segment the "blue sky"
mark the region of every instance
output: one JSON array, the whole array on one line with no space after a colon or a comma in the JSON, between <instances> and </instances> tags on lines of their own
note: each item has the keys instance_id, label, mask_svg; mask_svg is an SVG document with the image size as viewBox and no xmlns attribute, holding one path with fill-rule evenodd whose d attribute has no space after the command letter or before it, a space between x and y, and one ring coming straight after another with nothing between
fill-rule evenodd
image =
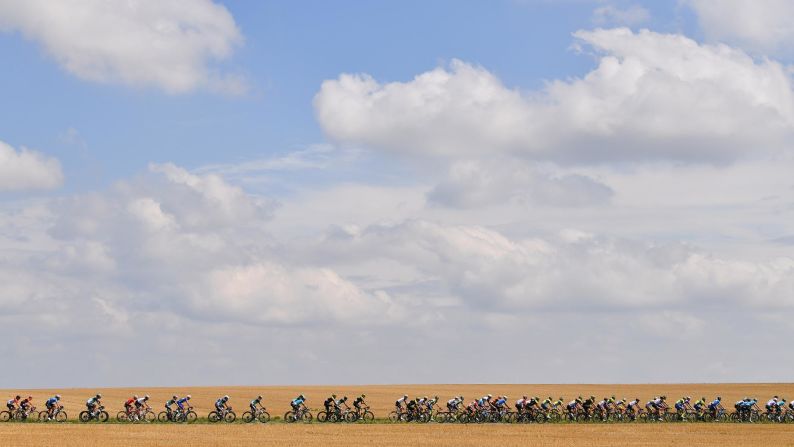
<instances>
[{"instance_id":1,"label":"blue sky","mask_svg":"<svg viewBox=\"0 0 794 447\"><path fill-rule=\"evenodd\" d=\"M788 350L776 341L790 334L794 302L794 185L792 181L794 122L791 4L785 1L703 0L652 2L621 0L566 1L244 2L173 0L149 3L0 1L0 55L8 62L0 79L0 336L36 331L0 349L1 357L23 366L9 376L8 386L165 385L183 361L195 365L184 379L191 384L216 384L221 372L234 384L319 383L784 381ZM461 362L497 354L516 367L505 371L460 369ZM527 327L539 334L568 334L524 354ZM58 383L35 366L46 360L66 365ZM157 365L141 375L122 365L132 355ZM658 356L701 367L658 371ZM430 366L415 372L402 371L405 357ZM158 346L140 345L141 335L158 333ZM771 358L782 364L779 371L756 367Z\"/></svg>"}]
</instances>

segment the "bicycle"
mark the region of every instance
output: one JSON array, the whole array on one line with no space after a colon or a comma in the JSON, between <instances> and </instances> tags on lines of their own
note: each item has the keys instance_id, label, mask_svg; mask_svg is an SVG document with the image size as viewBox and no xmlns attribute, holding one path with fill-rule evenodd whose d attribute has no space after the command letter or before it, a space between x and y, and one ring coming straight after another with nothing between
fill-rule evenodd
<instances>
[{"instance_id":1,"label":"bicycle","mask_svg":"<svg viewBox=\"0 0 794 447\"><path fill-rule=\"evenodd\" d=\"M39 413L38 418L40 422L46 422L55 421L60 423L65 422L68 418L67 413L63 410L63 406L59 404L55 409L51 417L49 410L44 410Z\"/></svg>"},{"instance_id":2,"label":"bicycle","mask_svg":"<svg viewBox=\"0 0 794 447\"><path fill-rule=\"evenodd\" d=\"M109 417L108 412L104 410L104 406L99 406L90 412L87 410L80 412L78 418L80 422L86 423L94 420L103 423L108 421Z\"/></svg>"},{"instance_id":3,"label":"bicycle","mask_svg":"<svg viewBox=\"0 0 794 447\"><path fill-rule=\"evenodd\" d=\"M255 412L247 411L243 413L242 418L243 422L248 423L252 422L256 420L262 423L266 423L270 421L270 415L265 408L257 408Z\"/></svg>"},{"instance_id":4,"label":"bicycle","mask_svg":"<svg viewBox=\"0 0 794 447\"><path fill-rule=\"evenodd\" d=\"M297 410L291 410L285 413L284 417L284 421L288 423L294 423L299 421L306 423L312 422L313 416L309 409L305 407L301 407Z\"/></svg>"},{"instance_id":5,"label":"bicycle","mask_svg":"<svg viewBox=\"0 0 794 447\"><path fill-rule=\"evenodd\" d=\"M221 412L215 411L210 412L208 416L208 421L213 423L223 421L229 423L236 421L236 415L230 406L221 410Z\"/></svg>"},{"instance_id":6,"label":"bicycle","mask_svg":"<svg viewBox=\"0 0 794 447\"><path fill-rule=\"evenodd\" d=\"M348 422L354 422L363 421L364 423L368 423L374 421L374 414L370 410L368 406L363 408L357 409L349 413L349 418Z\"/></svg>"},{"instance_id":7,"label":"bicycle","mask_svg":"<svg viewBox=\"0 0 794 447\"><path fill-rule=\"evenodd\" d=\"M116 418L118 422L145 422L149 423L154 421L157 419L157 415L149 408L142 408L133 409L130 411L122 410L118 412Z\"/></svg>"},{"instance_id":8,"label":"bicycle","mask_svg":"<svg viewBox=\"0 0 794 447\"><path fill-rule=\"evenodd\" d=\"M193 409L193 407L188 407L185 409L181 409L177 408L173 413L172 417L174 422L181 423L194 423L197 419L197 413Z\"/></svg>"}]
</instances>

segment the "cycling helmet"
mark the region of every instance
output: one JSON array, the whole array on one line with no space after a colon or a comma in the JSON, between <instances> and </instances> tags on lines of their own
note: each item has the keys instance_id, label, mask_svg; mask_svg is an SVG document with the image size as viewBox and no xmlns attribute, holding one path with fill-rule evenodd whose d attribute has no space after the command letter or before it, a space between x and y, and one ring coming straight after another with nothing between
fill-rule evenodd
<instances>
[{"instance_id":1,"label":"cycling helmet","mask_svg":"<svg viewBox=\"0 0 794 447\"><path fill-rule=\"evenodd\" d=\"M365 394L361 394L361 396L360 396L362 399L367 397L366 396Z\"/></svg>"},{"instance_id":2,"label":"cycling helmet","mask_svg":"<svg viewBox=\"0 0 794 447\"><path fill-rule=\"evenodd\" d=\"M772 397L774 398L772 399L778 399L778 396L776 395Z\"/></svg>"},{"instance_id":3,"label":"cycling helmet","mask_svg":"<svg viewBox=\"0 0 794 447\"><path fill-rule=\"evenodd\" d=\"M404 395L403 398L406 399L408 398L408 395Z\"/></svg>"},{"instance_id":4,"label":"cycling helmet","mask_svg":"<svg viewBox=\"0 0 794 447\"><path fill-rule=\"evenodd\" d=\"M554 399L550 396L548 396L548 400L552 400Z\"/></svg>"},{"instance_id":5,"label":"cycling helmet","mask_svg":"<svg viewBox=\"0 0 794 447\"><path fill-rule=\"evenodd\" d=\"M172 397L173 400L177 400L178 398L179 397L175 395L173 396Z\"/></svg>"},{"instance_id":6,"label":"cycling helmet","mask_svg":"<svg viewBox=\"0 0 794 447\"><path fill-rule=\"evenodd\" d=\"M564 399L561 395L559 398L559 401L563 401Z\"/></svg>"},{"instance_id":7,"label":"cycling helmet","mask_svg":"<svg viewBox=\"0 0 794 447\"><path fill-rule=\"evenodd\" d=\"M528 399L528 396L524 395L523 398L523 399L527 400L525 399Z\"/></svg>"},{"instance_id":8,"label":"cycling helmet","mask_svg":"<svg viewBox=\"0 0 794 447\"><path fill-rule=\"evenodd\" d=\"M257 398L259 400L263 399L264 398L260 395L258 395Z\"/></svg>"},{"instance_id":9,"label":"cycling helmet","mask_svg":"<svg viewBox=\"0 0 794 447\"><path fill-rule=\"evenodd\" d=\"M426 396L424 396L423 399L426 400L429 398Z\"/></svg>"},{"instance_id":10,"label":"cycling helmet","mask_svg":"<svg viewBox=\"0 0 794 447\"><path fill-rule=\"evenodd\" d=\"M223 398L225 400L229 400L229 396L228 395L224 395Z\"/></svg>"},{"instance_id":11,"label":"cycling helmet","mask_svg":"<svg viewBox=\"0 0 794 447\"><path fill-rule=\"evenodd\" d=\"M488 399L489 398L492 398L492 395L491 394L487 394Z\"/></svg>"},{"instance_id":12,"label":"cycling helmet","mask_svg":"<svg viewBox=\"0 0 794 447\"><path fill-rule=\"evenodd\" d=\"M721 397L718 396L716 399L717 401L721 401Z\"/></svg>"},{"instance_id":13,"label":"cycling helmet","mask_svg":"<svg viewBox=\"0 0 794 447\"><path fill-rule=\"evenodd\" d=\"M188 394L186 397L186 399L190 400L191 399L191 395Z\"/></svg>"},{"instance_id":14,"label":"cycling helmet","mask_svg":"<svg viewBox=\"0 0 794 447\"><path fill-rule=\"evenodd\" d=\"M56 394L55 397L58 401L59 400L61 399L61 396L58 394Z\"/></svg>"},{"instance_id":15,"label":"cycling helmet","mask_svg":"<svg viewBox=\"0 0 794 447\"><path fill-rule=\"evenodd\" d=\"M97 398L95 399L101 399L102 395L99 393L97 393L95 397Z\"/></svg>"},{"instance_id":16,"label":"cycling helmet","mask_svg":"<svg viewBox=\"0 0 794 447\"><path fill-rule=\"evenodd\" d=\"M347 401L348 399L348 397L347 396L343 396L342 401Z\"/></svg>"},{"instance_id":17,"label":"cycling helmet","mask_svg":"<svg viewBox=\"0 0 794 447\"><path fill-rule=\"evenodd\" d=\"M137 397L139 396L135 395L134 394L133 399L137 400L139 398Z\"/></svg>"},{"instance_id":18,"label":"cycling helmet","mask_svg":"<svg viewBox=\"0 0 794 447\"><path fill-rule=\"evenodd\" d=\"M540 398L536 396L532 398L534 399L532 400L538 401L539 399Z\"/></svg>"},{"instance_id":19,"label":"cycling helmet","mask_svg":"<svg viewBox=\"0 0 794 447\"><path fill-rule=\"evenodd\" d=\"M144 400L149 400L150 396L148 394L144 396Z\"/></svg>"},{"instance_id":20,"label":"cycling helmet","mask_svg":"<svg viewBox=\"0 0 794 447\"><path fill-rule=\"evenodd\" d=\"M335 399L336 399L337 395L336 397L336 394L332 394L332 396L331 397Z\"/></svg>"},{"instance_id":21,"label":"cycling helmet","mask_svg":"<svg viewBox=\"0 0 794 447\"><path fill-rule=\"evenodd\" d=\"M299 397L303 399L305 399L305 397L302 393Z\"/></svg>"},{"instance_id":22,"label":"cycling helmet","mask_svg":"<svg viewBox=\"0 0 794 447\"><path fill-rule=\"evenodd\" d=\"M32 396L28 396L28 400L32 400L34 398Z\"/></svg>"},{"instance_id":23,"label":"cycling helmet","mask_svg":"<svg viewBox=\"0 0 794 447\"><path fill-rule=\"evenodd\" d=\"M14 398L17 400L20 400L21 398L22 397L18 395Z\"/></svg>"},{"instance_id":24,"label":"cycling helmet","mask_svg":"<svg viewBox=\"0 0 794 447\"><path fill-rule=\"evenodd\" d=\"M502 398L506 400L507 398L508 400L508 396L504 395L506 396L502 396Z\"/></svg>"}]
</instances>

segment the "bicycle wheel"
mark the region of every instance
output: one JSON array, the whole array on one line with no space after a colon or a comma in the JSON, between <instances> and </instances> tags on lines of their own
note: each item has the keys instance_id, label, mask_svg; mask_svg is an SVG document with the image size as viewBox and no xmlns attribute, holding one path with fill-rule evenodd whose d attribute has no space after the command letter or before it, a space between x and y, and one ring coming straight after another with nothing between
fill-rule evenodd
<instances>
[{"instance_id":1,"label":"bicycle wheel","mask_svg":"<svg viewBox=\"0 0 794 447\"><path fill-rule=\"evenodd\" d=\"M97 415L97 420L100 422L104 423L108 421L109 420L109 416L108 412L103 410Z\"/></svg>"},{"instance_id":2,"label":"bicycle wheel","mask_svg":"<svg viewBox=\"0 0 794 447\"><path fill-rule=\"evenodd\" d=\"M168 412L164 411L162 411L158 414L157 419L158 421L162 423L168 422L170 418L169 417Z\"/></svg>"},{"instance_id":3,"label":"bicycle wheel","mask_svg":"<svg viewBox=\"0 0 794 447\"><path fill-rule=\"evenodd\" d=\"M329 417L329 414L325 411L319 411L316 418L318 422L327 422Z\"/></svg>"},{"instance_id":4,"label":"bicycle wheel","mask_svg":"<svg viewBox=\"0 0 794 447\"><path fill-rule=\"evenodd\" d=\"M353 423L357 421L358 419L358 414L352 411L347 413L344 416L344 422Z\"/></svg>"},{"instance_id":5,"label":"bicycle wheel","mask_svg":"<svg viewBox=\"0 0 794 447\"><path fill-rule=\"evenodd\" d=\"M393 423L399 422L401 420L400 413L395 412L397 411L391 411L388 416L388 420Z\"/></svg>"},{"instance_id":6,"label":"bicycle wheel","mask_svg":"<svg viewBox=\"0 0 794 447\"><path fill-rule=\"evenodd\" d=\"M149 423L153 422L157 420L157 416L153 411L149 409L142 415L142 420Z\"/></svg>"},{"instance_id":7,"label":"bicycle wheel","mask_svg":"<svg viewBox=\"0 0 794 447\"><path fill-rule=\"evenodd\" d=\"M249 423L253 421L254 419L254 415L249 411L247 411L242 414L242 421L245 423Z\"/></svg>"},{"instance_id":8,"label":"bicycle wheel","mask_svg":"<svg viewBox=\"0 0 794 447\"><path fill-rule=\"evenodd\" d=\"M47 421L49 416L48 413L48 411L44 410L45 411L40 411L38 415L38 420L41 421Z\"/></svg>"},{"instance_id":9,"label":"bicycle wheel","mask_svg":"<svg viewBox=\"0 0 794 447\"><path fill-rule=\"evenodd\" d=\"M12 419L12 416L10 412L8 411L4 411L0 412L0 422L7 422Z\"/></svg>"},{"instance_id":10,"label":"bicycle wheel","mask_svg":"<svg viewBox=\"0 0 794 447\"><path fill-rule=\"evenodd\" d=\"M118 422L124 422L129 421L129 419L127 413L124 411L119 411L116 417Z\"/></svg>"},{"instance_id":11,"label":"bicycle wheel","mask_svg":"<svg viewBox=\"0 0 794 447\"><path fill-rule=\"evenodd\" d=\"M446 423L449 417L449 413L447 412L438 412L434 417L434 421L437 423Z\"/></svg>"},{"instance_id":12,"label":"bicycle wheel","mask_svg":"<svg viewBox=\"0 0 794 447\"><path fill-rule=\"evenodd\" d=\"M55 416L54 420L57 422L62 423L67 421L68 417L67 413L64 411L60 411L55 414Z\"/></svg>"},{"instance_id":13,"label":"bicycle wheel","mask_svg":"<svg viewBox=\"0 0 794 447\"><path fill-rule=\"evenodd\" d=\"M197 419L198 417L196 412L191 410L190 410L185 415L183 420L187 422L188 423L194 423Z\"/></svg>"},{"instance_id":14,"label":"bicycle wheel","mask_svg":"<svg viewBox=\"0 0 794 447\"><path fill-rule=\"evenodd\" d=\"M289 411L285 413L284 417L284 421L287 423L293 423L296 421L295 414L293 411Z\"/></svg>"},{"instance_id":15,"label":"bicycle wheel","mask_svg":"<svg viewBox=\"0 0 794 447\"><path fill-rule=\"evenodd\" d=\"M214 423L216 423L220 421L221 419L220 415L215 411L213 411L209 413L208 417L208 421Z\"/></svg>"},{"instance_id":16,"label":"bicycle wheel","mask_svg":"<svg viewBox=\"0 0 794 447\"><path fill-rule=\"evenodd\" d=\"M363 414L362 413L362 418L365 423L369 423L374 421L375 418L373 413L369 410L365 410Z\"/></svg>"},{"instance_id":17,"label":"bicycle wheel","mask_svg":"<svg viewBox=\"0 0 794 447\"><path fill-rule=\"evenodd\" d=\"M236 414L232 411L228 411L224 416L224 421L228 423L231 423L235 421L236 419Z\"/></svg>"},{"instance_id":18,"label":"bicycle wheel","mask_svg":"<svg viewBox=\"0 0 794 447\"><path fill-rule=\"evenodd\" d=\"M313 420L313 416L311 412L307 411L305 411L301 416L301 421L304 423L309 423Z\"/></svg>"},{"instance_id":19,"label":"bicycle wheel","mask_svg":"<svg viewBox=\"0 0 794 447\"><path fill-rule=\"evenodd\" d=\"M269 413L265 411L261 411L258 416L257 420L261 423L266 423L270 421L271 417Z\"/></svg>"},{"instance_id":20,"label":"bicycle wheel","mask_svg":"<svg viewBox=\"0 0 794 447\"><path fill-rule=\"evenodd\" d=\"M84 410L80 412L78 416L78 420L81 422L86 423L90 421L91 417L89 412Z\"/></svg>"}]
</instances>

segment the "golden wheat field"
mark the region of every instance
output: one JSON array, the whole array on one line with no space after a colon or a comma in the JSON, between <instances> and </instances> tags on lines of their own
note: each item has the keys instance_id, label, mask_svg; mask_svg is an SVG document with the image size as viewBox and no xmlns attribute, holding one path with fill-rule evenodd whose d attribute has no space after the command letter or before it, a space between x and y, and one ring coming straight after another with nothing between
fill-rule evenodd
<instances>
[{"instance_id":1,"label":"golden wheat field","mask_svg":"<svg viewBox=\"0 0 794 447\"><path fill-rule=\"evenodd\" d=\"M419 445L431 442L435 445L473 445L488 442L504 445L543 445L556 446L579 445L601 446L622 445L677 445L683 443L698 445L794 445L794 425L764 424L613 424L503 425L375 424L371 425L271 424L168 425L96 424L24 424L0 423L0 445L19 446L36 446L54 442L64 446L166 445L180 443L199 446L268 444L273 445ZM38 407L46 398L56 393L61 394L70 420L74 420L88 397L97 392L102 392L104 404L113 418L127 396L150 394L155 411L159 411L164 401L173 394L191 394L193 404L200 417L206 416L216 398L224 394L231 395L231 403L239 415L247 408L247 402L258 394L263 394L267 408L275 418L288 410L288 401L300 393L306 394L310 408L317 409L324 398L333 393L352 397L364 392L377 418L383 418L391 410L395 399L405 393L412 397L437 395L443 400L460 393L468 399L488 393L508 395L513 400L524 394L542 397L611 396L647 399L657 394L665 394L671 399L685 395L712 398L719 394L728 404L749 394L763 400L775 394L788 398L794 396L794 384L664 384L660 385L388 385L357 386L136 388L40 390L2 390L3 397L15 394L32 394Z\"/></svg>"}]
</instances>

